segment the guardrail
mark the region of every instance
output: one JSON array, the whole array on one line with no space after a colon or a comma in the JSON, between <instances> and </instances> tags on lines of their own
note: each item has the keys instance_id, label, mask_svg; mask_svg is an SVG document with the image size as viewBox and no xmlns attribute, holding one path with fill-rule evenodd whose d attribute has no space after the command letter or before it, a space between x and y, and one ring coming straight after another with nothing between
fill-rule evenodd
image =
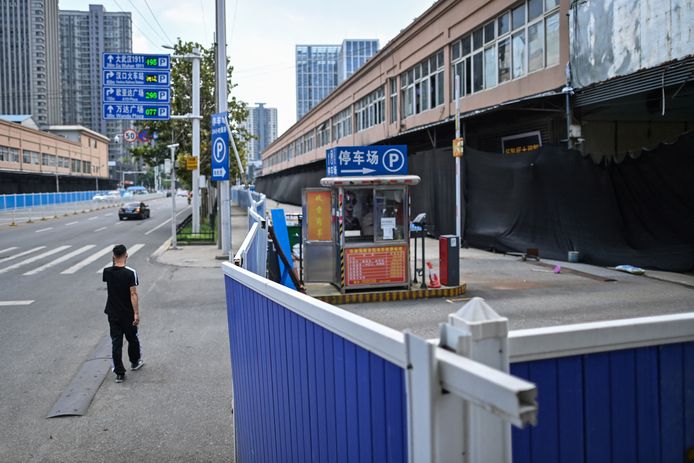
<instances>
[{"instance_id":1,"label":"guardrail","mask_svg":"<svg viewBox=\"0 0 694 463\"><path fill-rule=\"evenodd\" d=\"M267 254L268 234L266 222L265 218L249 207L248 210L248 232L242 244L234 257L235 264L244 268L260 276L265 277L267 269Z\"/></svg>"},{"instance_id":2,"label":"guardrail","mask_svg":"<svg viewBox=\"0 0 694 463\"><path fill-rule=\"evenodd\" d=\"M106 192L98 191L86 191L82 192L44 193L0 195L0 222L7 222L13 224L21 222L32 222L36 220L68 215L101 208L116 206L128 201L146 201L164 196L159 193L132 196L123 198L106 196L102 199L92 199L97 195Z\"/></svg>"}]
</instances>

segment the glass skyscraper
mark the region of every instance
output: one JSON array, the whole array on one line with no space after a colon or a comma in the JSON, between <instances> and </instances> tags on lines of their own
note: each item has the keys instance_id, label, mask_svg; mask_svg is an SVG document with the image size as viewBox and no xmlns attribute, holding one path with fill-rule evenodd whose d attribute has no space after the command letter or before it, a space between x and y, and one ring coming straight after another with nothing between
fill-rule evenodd
<instances>
[{"instance_id":1,"label":"glass skyscraper","mask_svg":"<svg viewBox=\"0 0 694 463\"><path fill-rule=\"evenodd\" d=\"M297 121L301 118L336 88L339 83L346 79L359 69L367 60L378 52L379 46L378 40L352 40L348 39L343 41L342 45L296 45L296 107Z\"/></svg>"},{"instance_id":2,"label":"glass skyscraper","mask_svg":"<svg viewBox=\"0 0 694 463\"><path fill-rule=\"evenodd\" d=\"M265 148L277 138L277 108L266 108L263 103L256 103L256 107L248 107L249 114L247 119L242 124L250 134L256 137L248 142L248 161L260 161L261 155Z\"/></svg>"},{"instance_id":3,"label":"glass skyscraper","mask_svg":"<svg viewBox=\"0 0 694 463\"><path fill-rule=\"evenodd\" d=\"M379 40L360 40L348 39L343 41L340 50L338 64L338 84L350 77L354 73L369 59L379 51Z\"/></svg>"},{"instance_id":4,"label":"glass skyscraper","mask_svg":"<svg viewBox=\"0 0 694 463\"><path fill-rule=\"evenodd\" d=\"M337 86L337 65L340 49L340 45L296 45L296 52L297 120L300 119Z\"/></svg>"}]
</instances>

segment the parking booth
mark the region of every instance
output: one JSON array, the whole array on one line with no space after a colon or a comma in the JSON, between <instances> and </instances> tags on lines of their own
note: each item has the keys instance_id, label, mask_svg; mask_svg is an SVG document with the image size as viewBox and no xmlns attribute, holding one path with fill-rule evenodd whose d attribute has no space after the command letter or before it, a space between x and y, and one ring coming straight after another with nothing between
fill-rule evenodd
<instances>
[{"instance_id":1,"label":"parking booth","mask_svg":"<svg viewBox=\"0 0 694 463\"><path fill-rule=\"evenodd\" d=\"M343 293L353 290L367 290L371 288L408 288L410 283L409 236L409 187L419 184L420 177L407 174L407 149L403 146L376 146L372 147L338 147L327 151L326 162L328 175L320 180L321 188L303 189L303 206L304 274L306 282L331 282Z\"/></svg>"}]
</instances>

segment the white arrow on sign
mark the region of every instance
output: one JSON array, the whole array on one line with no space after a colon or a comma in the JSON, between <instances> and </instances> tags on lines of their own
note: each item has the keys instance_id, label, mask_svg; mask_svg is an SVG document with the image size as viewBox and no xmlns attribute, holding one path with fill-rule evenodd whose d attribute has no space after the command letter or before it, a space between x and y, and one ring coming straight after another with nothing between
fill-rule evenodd
<instances>
[{"instance_id":1,"label":"white arrow on sign","mask_svg":"<svg viewBox=\"0 0 694 463\"><path fill-rule=\"evenodd\" d=\"M108 55L107 60L108 58L109 64L111 64L114 58L113 59L113 55Z\"/></svg>"},{"instance_id":2,"label":"white arrow on sign","mask_svg":"<svg viewBox=\"0 0 694 463\"><path fill-rule=\"evenodd\" d=\"M114 73L113 71L108 71L106 75L108 79L109 79L113 78L115 74Z\"/></svg>"},{"instance_id":3,"label":"white arrow on sign","mask_svg":"<svg viewBox=\"0 0 694 463\"><path fill-rule=\"evenodd\" d=\"M111 113L113 112L113 106L109 105L107 108L108 112Z\"/></svg>"},{"instance_id":4,"label":"white arrow on sign","mask_svg":"<svg viewBox=\"0 0 694 463\"><path fill-rule=\"evenodd\" d=\"M213 175L216 177L222 177L226 176L226 169L222 167L223 168L218 168L214 169Z\"/></svg>"},{"instance_id":5,"label":"white arrow on sign","mask_svg":"<svg viewBox=\"0 0 694 463\"><path fill-rule=\"evenodd\" d=\"M363 168L361 169L343 169L342 168L341 173L355 173L368 174L376 171L374 170L376 169Z\"/></svg>"},{"instance_id":6,"label":"white arrow on sign","mask_svg":"<svg viewBox=\"0 0 694 463\"><path fill-rule=\"evenodd\" d=\"M112 88L108 88L106 92L108 97L109 96L111 95L115 92L114 91Z\"/></svg>"}]
</instances>

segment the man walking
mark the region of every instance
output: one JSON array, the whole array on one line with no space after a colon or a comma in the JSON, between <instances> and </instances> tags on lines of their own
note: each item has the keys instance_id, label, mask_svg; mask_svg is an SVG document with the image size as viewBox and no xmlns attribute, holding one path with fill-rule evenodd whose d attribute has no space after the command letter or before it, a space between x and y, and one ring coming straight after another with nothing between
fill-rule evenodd
<instances>
[{"instance_id":1,"label":"man walking","mask_svg":"<svg viewBox=\"0 0 694 463\"><path fill-rule=\"evenodd\" d=\"M143 366L144 362L141 357L140 343L137 335L139 323L139 313L137 287L139 282L136 270L126 266L128 255L125 245L120 244L113 247L113 266L105 268L103 274L103 281L107 283L107 289L108 295L105 309L108 319L112 344L113 370L116 376L115 383L121 383L125 378L125 369L122 360L123 335L128 342L128 354L132 370L137 370Z\"/></svg>"}]
</instances>

